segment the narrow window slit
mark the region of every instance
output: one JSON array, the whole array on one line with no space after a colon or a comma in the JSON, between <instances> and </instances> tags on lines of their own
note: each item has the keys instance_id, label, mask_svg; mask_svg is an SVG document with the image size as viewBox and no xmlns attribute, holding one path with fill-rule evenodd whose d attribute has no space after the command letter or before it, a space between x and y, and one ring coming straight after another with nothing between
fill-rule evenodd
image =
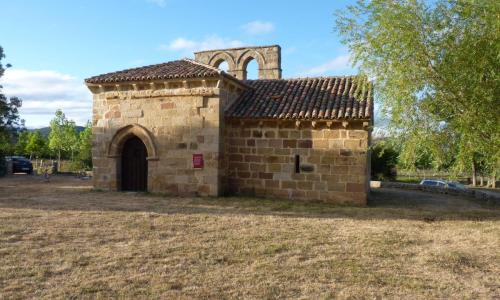
<instances>
[{"instance_id":1,"label":"narrow window slit","mask_svg":"<svg viewBox=\"0 0 500 300\"><path fill-rule=\"evenodd\" d=\"M295 155L295 173L300 173L300 157L299 155Z\"/></svg>"}]
</instances>

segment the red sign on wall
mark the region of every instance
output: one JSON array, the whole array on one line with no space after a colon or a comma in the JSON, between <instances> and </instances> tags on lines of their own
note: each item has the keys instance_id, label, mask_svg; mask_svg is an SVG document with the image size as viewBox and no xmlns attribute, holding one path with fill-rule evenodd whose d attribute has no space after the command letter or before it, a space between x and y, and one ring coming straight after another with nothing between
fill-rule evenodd
<instances>
[{"instance_id":1,"label":"red sign on wall","mask_svg":"<svg viewBox=\"0 0 500 300\"><path fill-rule=\"evenodd\" d=\"M204 167L204 163L203 154L193 154L193 168L202 169Z\"/></svg>"}]
</instances>

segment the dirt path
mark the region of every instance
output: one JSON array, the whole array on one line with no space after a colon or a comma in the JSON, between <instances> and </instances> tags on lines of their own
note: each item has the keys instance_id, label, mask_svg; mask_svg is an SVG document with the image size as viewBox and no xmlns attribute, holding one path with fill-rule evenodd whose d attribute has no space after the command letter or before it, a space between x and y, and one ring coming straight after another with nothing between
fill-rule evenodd
<instances>
[{"instance_id":1,"label":"dirt path","mask_svg":"<svg viewBox=\"0 0 500 300\"><path fill-rule=\"evenodd\" d=\"M404 210L407 217L413 215L417 218L425 211L429 214L450 214L456 217L464 217L466 212L481 211L495 215L500 210L486 207L467 198L442 194L436 194L398 189L386 188L375 189L370 193L368 210L360 210L356 208L342 207L319 203L300 202L291 200L280 200L256 198L238 198L234 197L202 198L168 197L153 194L92 191L92 180L83 180L70 176L54 176L46 183L41 176L17 175L0 179L0 207L51 209L141 211L164 212L188 212L193 213L204 212L223 213L221 214L235 213L239 214L243 211L254 213L305 216L351 214L357 218L373 217L378 218L392 218L397 217L396 213L385 208L392 208Z\"/></svg>"},{"instance_id":2,"label":"dirt path","mask_svg":"<svg viewBox=\"0 0 500 300\"><path fill-rule=\"evenodd\" d=\"M91 192L92 188L92 180L84 180L71 176L52 176L48 183L40 176L16 175L0 179L0 193L5 193L5 195L15 194L15 197L23 198L21 197L35 198L49 195L55 199L62 198L66 199L68 194L72 195L72 200L77 199L82 200L95 199L103 197L97 192ZM474 201L474 199L460 196L413 191L393 188L381 188L377 189L373 189L369 197L369 207L387 207L409 209L442 210L452 210L461 211L484 208L484 206ZM104 193L108 199L121 199L126 193ZM133 195L134 193L127 193Z\"/></svg>"},{"instance_id":3,"label":"dirt path","mask_svg":"<svg viewBox=\"0 0 500 300\"><path fill-rule=\"evenodd\" d=\"M369 206L378 207L415 208L433 210L463 210L478 209L482 208L482 205L467 197L443 194L439 194L417 191L412 191L393 188L380 188L378 189L373 189L370 196Z\"/></svg>"}]
</instances>

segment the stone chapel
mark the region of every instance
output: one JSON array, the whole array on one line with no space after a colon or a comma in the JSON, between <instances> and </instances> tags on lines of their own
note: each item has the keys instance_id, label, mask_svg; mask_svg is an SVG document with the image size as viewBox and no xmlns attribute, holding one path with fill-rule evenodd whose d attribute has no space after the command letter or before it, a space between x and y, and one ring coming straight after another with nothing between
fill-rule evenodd
<instances>
[{"instance_id":1,"label":"stone chapel","mask_svg":"<svg viewBox=\"0 0 500 300\"><path fill-rule=\"evenodd\" d=\"M93 95L93 178L95 188L111 190L149 191L184 196L209 196L238 195L320 201L365 205L369 189L370 161L369 149L373 119L373 84L363 77L353 76L282 79L280 45L196 52L194 59L183 59L95 76L84 80ZM256 60L259 67L259 80L247 80L246 67L251 60ZM228 71L217 69L223 61L228 64Z\"/></svg>"}]
</instances>

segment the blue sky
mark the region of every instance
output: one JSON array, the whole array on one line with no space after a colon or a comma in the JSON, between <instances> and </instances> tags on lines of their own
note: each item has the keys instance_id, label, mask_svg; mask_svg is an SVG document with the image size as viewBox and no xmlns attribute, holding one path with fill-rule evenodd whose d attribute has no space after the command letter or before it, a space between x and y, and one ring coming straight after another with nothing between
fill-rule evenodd
<instances>
[{"instance_id":1,"label":"blue sky","mask_svg":"<svg viewBox=\"0 0 500 300\"><path fill-rule=\"evenodd\" d=\"M7 71L2 81L5 94L21 96L24 100L21 115L28 127L47 126L56 108L60 108L79 124L84 124L91 116L91 96L83 83L84 78L94 75L144 65L158 63L185 57L192 57L192 52L197 50L238 46L278 44L282 46L282 68L284 77L295 77L354 74L355 70L350 66L348 52L334 31L334 11L345 7L353 1L294 1L276 0L259 1L146 0L56 1L0 0L1 15L0 22L0 43L13 67Z\"/></svg>"}]
</instances>

